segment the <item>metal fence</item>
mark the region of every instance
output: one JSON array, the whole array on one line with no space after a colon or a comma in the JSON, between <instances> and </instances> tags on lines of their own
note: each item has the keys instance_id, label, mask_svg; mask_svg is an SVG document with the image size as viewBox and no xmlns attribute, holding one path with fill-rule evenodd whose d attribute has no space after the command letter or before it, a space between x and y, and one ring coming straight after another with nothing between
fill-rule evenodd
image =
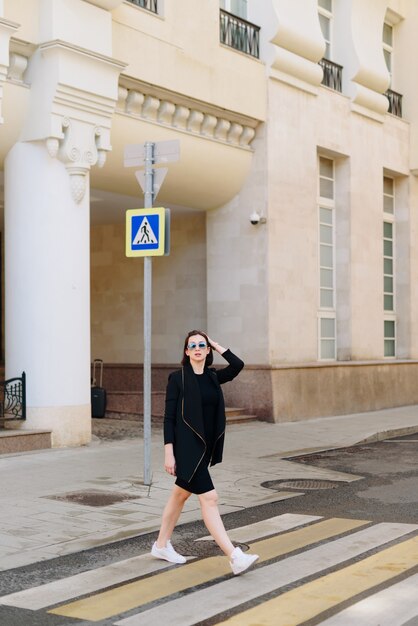
<instances>
[{"instance_id":1,"label":"metal fence","mask_svg":"<svg viewBox=\"0 0 418 626\"><path fill-rule=\"evenodd\" d=\"M389 89L385 94L389 101L389 105L388 112L398 117L402 117L402 95L394 91Z\"/></svg>"},{"instance_id":2,"label":"metal fence","mask_svg":"<svg viewBox=\"0 0 418 626\"><path fill-rule=\"evenodd\" d=\"M254 57L259 58L260 45L259 44L259 37L260 27L255 25L224 10L220 10L220 39L221 43Z\"/></svg>"},{"instance_id":3,"label":"metal fence","mask_svg":"<svg viewBox=\"0 0 418 626\"><path fill-rule=\"evenodd\" d=\"M130 2L135 5L150 11L154 13L158 14L158 0L127 0Z\"/></svg>"},{"instance_id":4,"label":"metal fence","mask_svg":"<svg viewBox=\"0 0 418 626\"><path fill-rule=\"evenodd\" d=\"M13 378L0 382L0 421L9 420L26 420L26 375L24 371L21 377Z\"/></svg>"},{"instance_id":5,"label":"metal fence","mask_svg":"<svg viewBox=\"0 0 418 626\"><path fill-rule=\"evenodd\" d=\"M342 90L342 73L343 67L327 59L323 58L319 63L323 70L323 75L322 84L336 91L341 92Z\"/></svg>"}]
</instances>

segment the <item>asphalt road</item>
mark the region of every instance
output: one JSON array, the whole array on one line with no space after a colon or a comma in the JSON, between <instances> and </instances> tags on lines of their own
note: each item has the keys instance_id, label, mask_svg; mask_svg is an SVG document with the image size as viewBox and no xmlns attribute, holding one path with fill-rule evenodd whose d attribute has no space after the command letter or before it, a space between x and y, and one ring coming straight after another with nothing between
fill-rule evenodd
<instances>
[{"instance_id":1,"label":"asphalt road","mask_svg":"<svg viewBox=\"0 0 418 626\"><path fill-rule=\"evenodd\" d=\"M363 445L313 455L294 458L295 461L349 473L363 477L359 480L333 489L315 490L305 495L302 499L298 498L284 503L288 511L302 511L324 515L362 517L376 521L399 521L413 523L418 523L418 434L398 438L390 439L375 444Z\"/></svg>"},{"instance_id":2,"label":"asphalt road","mask_svg":"<svg viewBox=\"0 0 418 626\"><path fill-rule=\"evenodd\" d=\"M295 462L314 465L355 475L359 480L334 486L326 483L296 485L295 491L305 495L225 515L224 522L227 530L254 523L287 513L328 518L341 518L374 522L392 522L418 525L418 434L377 443L293 458ZM44 584L107 565L148 552L156 533L152 533L76 554L0 573L0 596ZM71 624L91 624L92 622L47 613L44 609L36 611L10 606L0 606L0 625L5 626L67 626ZM174 537L176 548L184 554L205 557L221 554L219 550L212 542L192 542L208 533L200 521L179 526ZM114 624L117 619L113 617L94 622L103 625ZM279 490L284 488L280 483L272 483L266 486ZM260 602L259 598L246 604L245 609L250 608ZM417 626L418 620L414 618L404 625ZM277 596L277 592L272 592L262 599L267 600ZM209 626L216 623L213 619L200 623ZM284 590L292 590L298 584L289 584ZM223 619L237 611L233 610L222 615ZM314 620L303 623L312 624L322 623Z\"/></svg>"}]
</instances>

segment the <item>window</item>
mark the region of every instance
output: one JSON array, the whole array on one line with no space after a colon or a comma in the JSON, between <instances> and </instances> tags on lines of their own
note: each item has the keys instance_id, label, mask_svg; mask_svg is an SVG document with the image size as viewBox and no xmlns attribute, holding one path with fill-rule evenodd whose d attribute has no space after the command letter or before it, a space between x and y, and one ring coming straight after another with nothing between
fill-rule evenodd
<instances>
[{"instance_id":1,"label":"window","mask_svg":"<svg viewBox=\"0 0 418 626\"><path fill-rule=\"evenodd\" d=\"M396 340L395 333L395 320L384 320L384 357L395 357L395 344Z\"/></svg>"},{"instance_id":2,"label":"window","mask_svg":"<svg viewBox=\"0 0 418 626\"><path fill-rule=\"evenodd\" d=\"M334 238L333 231L333 209L325 208L320 206L319 211L320 215L319 219L320 245L320 308L334 308L334 282L333 278L334 270L334 250L333 242Z\"/></svg>"},{"instance_id":3,"label":"window","mask_svg":"<svg viewBox=\"0 0 418 626\"><path fill-rule=\"evenodd\" d=\"M332 48L333 26L333 7L332 0L318 0L318 15L320 26L325 44L325 50L323 58L318 62L323 71L322 84L323 85L335 91L342 92L342 77L343 67L331 60L334 53Z\"/></svg>"},{"instance_id":4,"label":"window","mask_svg":"<svg viewBox=\"0 0 418 626\"><path fill-rule=\"evenodd\" d=\"M384 263L384 310L394 312L394 269L393 246L393 230L394 226L393 223L384 221L383 226L383 241Z\"/></svg>"},{"instance_id":5,"label":"window","mask_svg":"<svg viewBox=\"0 0 418 626\"><path fill-rule=\"evenodd\" d=\"M247 4L248 0L220 0L220 7L225 10L243 19L247 19Z\"/></svg>"},{"instance_id":6,"label":"window","mask_svg":"<svg viewBox=\"0 0 418 626\"><path fill-rule=\"evenodd\" d=\"M394 357L396 354L396 339L395 334L396 330L395 299L395 194L395 182L393 178L384 176L383 181L383 206L384 210L383 233L383 297L384 319L384 357Z\"/></svg>"},{"instance_id":7,"label":"window","mask_svg":"<svg viewBox=\"0 0 418 626\"><path fill-rule=\"evenodd\" d=\"M327 60L331 60L331 56L332 52L331 48L332 12L332 0L318 0L318 12L320 25L323 36L326 44L326 48L324 56Z\"/></svg>"},{"instance_id":8,"label":"window","mask_svg":"<svg viewBox=\"0 0 418 626\"><path fill-rule=\"evenodd\" d=\"M392 73L393 65L392 61L393 51L393 26L387 22L385 22L383 28L383 51L386 64L390 77L390 81L389 88L392 84Z\"/></svg>"},{"instance_id":9,"label":"window","mask_svg":"<svg viewBox=\"0 0 418 626\"><path fill-rule=\"evenodd\" d=\"M384 212L393 215L394 213L394 179L384 176L383 182L384 186Z\"/></svg>"},{"instance_id":10,"label":"window","mask_svg":"<svg viewBox=\"0 0 418 626\"><path fill-rule=\"evenodd\" d=\"M321 360L335 360L336 356L336 339L335 318L325 318L321 317L319 321L320 321L320 356Z\"/></svg>"},{"instance_id":11,"label":"window","mask_svg":"<svg viewBox=\"0 0 418 626\"><path fill-rule=\"evenodd\" d=\"M319 162L319 196L326 199L333 200L334 198L334 164L333 160L328 158L320 157Z\"/></svg>"},{"instance_id":12,"label":"window","mask_svg":"<svg viewBox=\"0 0 418 626\"><path fill-rule=\"evenodd\" d=\"M319 359L336 359L336 330L335 275L335 227L334 223L335 205L335 185L334 160L320 156L319 161L319 203L318 207L319 213Z\"/></svg>"}]
</instances>

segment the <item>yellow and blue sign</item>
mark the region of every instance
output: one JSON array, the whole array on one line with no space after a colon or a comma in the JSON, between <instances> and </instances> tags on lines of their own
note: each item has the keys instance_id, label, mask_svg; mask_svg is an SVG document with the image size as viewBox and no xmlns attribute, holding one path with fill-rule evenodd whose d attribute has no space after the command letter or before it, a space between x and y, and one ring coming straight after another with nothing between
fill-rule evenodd
<instances>
[{"instance_id":1,"label":"yellow and blue sign","mask_svg":"<svg viewBox=\"0 0 418 626\"><path fill-rule=\"evenodd\" d=\"M148 209L134 209L126 211L126 257L161 256L165 254L165 208L152 208Z\"/></svg>"}]
</instances>

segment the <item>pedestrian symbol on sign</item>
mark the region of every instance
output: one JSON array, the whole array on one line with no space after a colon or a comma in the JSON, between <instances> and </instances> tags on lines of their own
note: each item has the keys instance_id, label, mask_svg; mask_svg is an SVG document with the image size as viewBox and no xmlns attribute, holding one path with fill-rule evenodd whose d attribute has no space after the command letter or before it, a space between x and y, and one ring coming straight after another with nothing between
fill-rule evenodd
<instances>
[{"instance_id":1,"label":"pedestrian symbol on sign","mask_svg":"<svg viewBox=\"0 0 418 626\"><path fill-rule=\"evenodd\" d=\"M148 217L144 217L141 223L133 240L133 245L150 244L158 244L157 238L154 233L147 218Z\"/></svg>"},{"instance_id":2,"label":"pedestrian symbol on sign","mask_svg":"<svg viewBox=\"0 0 418 626\"><path fill-rule=\"evenodd\" d=\"M132 209L127 211L126 216L126 255L134 257L147 256L161 256L165 254L166 237L165 234L165 222L167 218L166 209L162 208L151 208L149 209Z\"/></svg>"}]
</instances>

